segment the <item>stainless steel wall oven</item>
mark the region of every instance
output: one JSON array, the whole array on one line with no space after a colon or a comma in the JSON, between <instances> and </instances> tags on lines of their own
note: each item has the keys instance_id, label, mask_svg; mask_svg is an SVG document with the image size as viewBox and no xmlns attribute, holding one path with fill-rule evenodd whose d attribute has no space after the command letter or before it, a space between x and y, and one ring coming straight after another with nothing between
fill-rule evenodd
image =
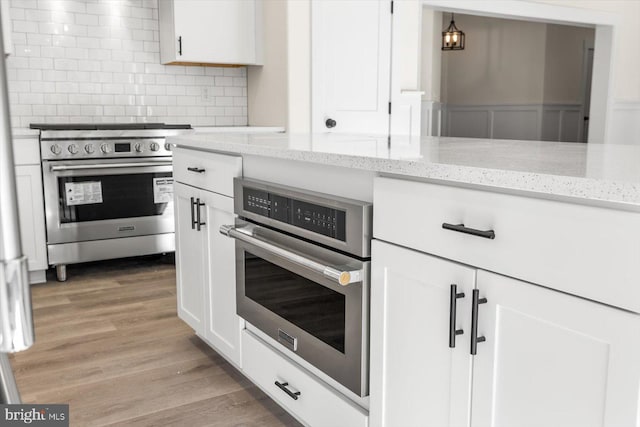
<instances>
[{"instance_id":1,"label":"stainless steel wall oven","mask_svg":"<svg viewBox=\"0 0 640 427\"><path fill-rule=\"evenodd\" d=\"M47 233L48 263L56 266L59 280L66 280L66 265L72 263L175 251L174 236L172 158L171 147L165 141L166 136L188 131L189 125L170 126L159 124L135 125L41 125L41 149Z\"/></svg>"},{"instance_id":2,"label":"stainless steel wall oven","mask_svg":"<svg viewBox=\"0 0 640 427\"><path fill-rule=\"evenodd\" d=\"M369 274L372 205L368 203L256 181L236 179L234 183L235 213L240 216L236 224L222 227L220 232L236 239L237 313L244 319L358 395L368 395Z\"/></svg>"}]
</instances>

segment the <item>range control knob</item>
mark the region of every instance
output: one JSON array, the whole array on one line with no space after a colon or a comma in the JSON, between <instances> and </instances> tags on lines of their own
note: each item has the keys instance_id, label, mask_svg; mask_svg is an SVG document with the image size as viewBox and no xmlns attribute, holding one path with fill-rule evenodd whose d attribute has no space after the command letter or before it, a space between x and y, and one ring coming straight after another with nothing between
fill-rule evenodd
<instances>
[{"instance_id":1,"label":"range control knob","mask_svg":"<svg viewBox=\"0 0 640 427\"><path fill-rule=\"evenodd\" d=\"M62 151L62 148L57 144L53 144L50 148L51 152L56 155L60 155Z\"/></svg>"},{"instance_id":2,"label":"range control knob","mask_svg":"<svg viewBox=\"0 0 640 427\"><path fill-rule=\"evenodd\" d=\"M78 153L79 149L77 145L76 144L72 144L68 146L68 150L70 154L74 155Z\"/></svg>"},{"instance_id":3,"label":"range control knob","mask_svg":"<svg viewBox=\"0 0 640 427\"><path fill-rule=\"evenodd\" d=\"M134 146L135 151L139 153L143 152L143 144L141 143L136 143Z\"/></svg>"},{"instance_id":4,"label":"range control knob","mask_svg":"<svg viewBox=\"0 0 640 427\"><path fill-rule=\"evenodd\" d=\"M94 153L95 149L96 148L92 145L94 144L86 144L84 147L84 149L87 154L91 154Z\"/></svg>"},{"instance_id":5,"label":"range control knob","mask_svg":"<svg viewBox=\"0 0 640 427\"><path fill-rule=\"evenodd\" d=\"M154 142L153 141L150 145L151 152L152 151L158 151L160 147L158 143Z\"/></svg>"},{"instance_id":6,"label":"range control knob","mask_svg":"<svg viewBox=\"0 0 640 427\"><path fill-rule=\"evenodd\" d=\"M167 142L165 142L164 146L165 150L170 151L172 151L172 147L173 148L171 143Z\"/></svg>"},{"instance_id":7,"label":"range control knob","mask_svg":"<svg viewBox=\"0 0 640 427\"><path fill-rule=\"evenodd\" d=\"M104 144L101 144L100 148L102 152L102 153L107 154L111 152L111 150L112 150L110 145L106 143L102 143Z\"/></svg>"}]
</instances>

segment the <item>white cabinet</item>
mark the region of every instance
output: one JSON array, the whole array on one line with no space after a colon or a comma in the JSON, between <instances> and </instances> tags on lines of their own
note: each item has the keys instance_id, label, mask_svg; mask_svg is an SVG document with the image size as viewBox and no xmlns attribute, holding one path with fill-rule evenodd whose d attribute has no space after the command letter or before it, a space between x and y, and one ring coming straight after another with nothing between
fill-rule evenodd
<instances>
[{"instance_id":1,"label":"white cabinet","mask_svg":"<svg viewBox=\"0 0 640 427\"><path fill-rule=\"evenodd\" d=\"M319 380L307 371L264 342L247 330L242 332L243 354L243 373L291 414L306 425L314 427L368 427L368 417L366 411L359 407Z\"/></svg>"},{"instance_id":2,"label":"white cabinet","mask_svg":"<svg viewBox=\"0 0 640 427\"><path fill-rule=\"evenodd\" d=\"M475 269L379 241L374 241L372 247L371 330L370 368L371 401L370 414L372 427L417 426L431 425L440 427L469 425L470 409L470 387L472 358L469 352L469 323L472 291L475 285ZM463 331L462 335L455 335L454 349L449 347L450 315L452 308L450 298L453 285L457 295L454 324L455 330Z\"/></svg>"},{"instance_id":3,"label":"white cabinet","mask_svg":"<svg viewBox=\"0 0 640 427\"><path fill-rule=\"evenodd\" d=\"M174 203L176 226L176 259L178 314L201 337L236 366L241 366L240 337L243 321L236 315L235 250L234 241L221 235L219 231L220 225L234 224L233 198L207 189L232 189L233 178L241 174L241 157L211 153L203 153L177 148L174 152L174 178L178 181L174 185ZM203 186L205 190L185 184L184 181ZM188 168L200 171L192 173Z\"/></svg>"},{"instance_id":4,"label":"white cabinet","mask_svg":"<svg viewBox=\"0 0 640 427\"><path fill-rule=\"evenodd\" d=\"M389 130L390 73L391 41L391 2L384 0L328 0L311 2L312 120L311 126L312 132L335 132L387 134Z\"/></svg>"},{"instance_id":5,"label":"white cabinet","mask_svg":"<svg viewBox=\"0 0 640 427\"><path fill-rule=\"evenodd\" d=\"M160 55L162 64L183 63L202 63L226 65L258 65L262 63L261 0L217 0L213 1L191 0L159 0Z\"/></svg>"},{"instance_id":6,"label":"white cabinet","mask_svg":"<svg viewBox=\"0 0 640 427\"><path fill-rule=\"evenodd\" d=\"M16 185L21 238L22 248L24 255L28 257L28 268L30 272L46 270L48 266L47 262L46 241L44 218L43 189L42 185L41 170L39 165L20 165L15 167ZM44 281L35 279L31 281Z\"/></svg>"},{"instance_id":7,"label":"white cabinet","mask_svg":"<svg viewBox=\"0 0 640 427\"><path fill-rule=\"evenodd\" d=\"M221 234L219 230L222 225L234 224L233 199L229 197L206 191L201 191L199 196L202 210L203 227L205 242L205 310L206 316L204 338L237 366L241 366L240 351L240 333L243 326L243 322L236 312L235 241Z\"/></svg>"},{"instance_id":8,"label":"white cabinet","mask_svg":"<svg viewBox=\"0 0 640 427\"><path fill-rule=\"evenodd\" d=\"M480 270L476 281L480 296L487 299L487 303L479 306L478 334L487 340L479 344L473 364L473 382L472 426L554 427L577 426L623 426L640 425L640 317L624 311Z\"/></svg>"},{"instance_id":9,"label":"white cabinet","mask_svg":"<svg viewBox=\"0 0 640 427\"><path fill-rule=\"evenodd\" d=\"M374 241L371 314L371 426L508 426L512 427L563 426L610 426L637 425L640 421L640 362L640 317L631 313L528 283L468 267L384 242ZM456 284L465 296L456 300L455 329L464 331L456 339L454 348L449 347L450 314L454 311L449 292L450 284ZM485 338L477 342L477 355L471 355L473 312L472 296L475 289L478 294L476 336Z\"/></svg>"},{"instance_id":10,"label":"white cabinet","mask_svg":"<svg viewBox=\"0 0 640 427\"><path fill-rule=\"evenodd\" d=\"M28 267L30 279L30 283L40 283L46 281L46 271L48 267L46 240L45 214L43 194L42 173L40 164L39 143L37 136L26 138L15 138L13 143L17 199L22 247L23 254L28 257Z\"/></svg>"},{"instance_id":11,"label":"white cabinet","mask_svg":"<svg viewBox=\"0 0 640 427\"><path fill-rule=\"evenodd\" d=\"M205 263L206 259L204 234L194 226L195 202L198 198L199 190L180 183L174 183L174 207L176 242L176 263L178 315L183 320L199 334L204 335L205 323L204 319L205 305Z\"/></svg>"}]
</instances>

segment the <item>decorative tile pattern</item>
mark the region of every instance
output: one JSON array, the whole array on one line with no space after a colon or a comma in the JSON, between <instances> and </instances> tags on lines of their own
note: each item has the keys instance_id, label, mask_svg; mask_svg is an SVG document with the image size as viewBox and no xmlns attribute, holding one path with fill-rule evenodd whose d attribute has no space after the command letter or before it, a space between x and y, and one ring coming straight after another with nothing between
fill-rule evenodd
<instances>
[{"instance_id":1,"label":"decorative tile pattern","mask_svg":"<svg viewBox=\"0 0 640 427\"><path fill-rule=\"evenodd\" d=\"M157 0L11 0L10 12L13 26L14 54L7 59L7 67L13 128L25 128L34 122L60 123L79 122L149 122L190 123L197 126L241 126L247 124L247 81L245 68L165 66L160 64Z\"/></svg>"}]
</instances>

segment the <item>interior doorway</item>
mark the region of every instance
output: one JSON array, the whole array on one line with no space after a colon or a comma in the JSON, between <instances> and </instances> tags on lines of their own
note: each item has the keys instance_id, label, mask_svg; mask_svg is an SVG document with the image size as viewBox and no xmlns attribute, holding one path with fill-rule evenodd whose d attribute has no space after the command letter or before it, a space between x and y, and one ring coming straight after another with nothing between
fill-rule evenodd
<instances>
[{"instance_id":1,"label":"interior doorway","mask_svg":"<svg viewBox=\"0 0 640 427\"><path fill-rule=\"evenodd\" d=\"M595 28L455 13L456 26L467 34L465 50L441 51L440 87L443 136L504 139L582 142L587 138L589 104L590 100L595 32ZM443 11L441 25L446 28L453 14Z\"/></svg>"}]
</instances>

